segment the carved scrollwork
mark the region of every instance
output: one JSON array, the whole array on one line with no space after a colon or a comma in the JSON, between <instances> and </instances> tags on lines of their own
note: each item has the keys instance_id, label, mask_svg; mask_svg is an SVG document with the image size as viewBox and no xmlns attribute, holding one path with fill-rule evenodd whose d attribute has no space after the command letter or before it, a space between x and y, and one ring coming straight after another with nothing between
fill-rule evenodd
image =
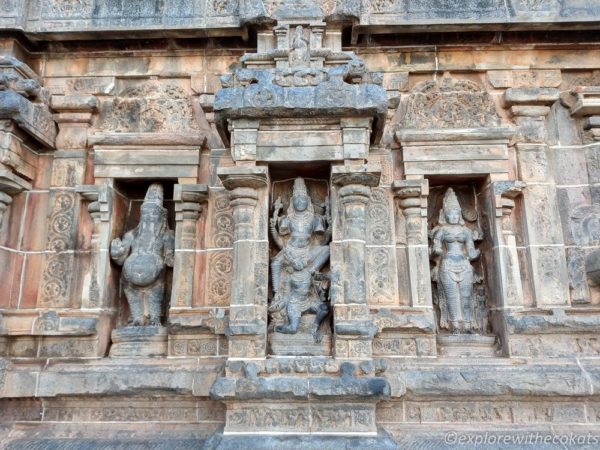
<instances>
[{"instance_id":1,"label":"carved scrollwork","mask_svg":"<svg viewBox=\"0 0 600 450\"><path fill-rule=\"evenodd\" d=\"M230 299L233 268L233 264L231 252L227 251L225 252L216 252L211 255L209 259L209 277L208 296L207 303L210 305L228 305Z\"/></svg>"}]
</instances>

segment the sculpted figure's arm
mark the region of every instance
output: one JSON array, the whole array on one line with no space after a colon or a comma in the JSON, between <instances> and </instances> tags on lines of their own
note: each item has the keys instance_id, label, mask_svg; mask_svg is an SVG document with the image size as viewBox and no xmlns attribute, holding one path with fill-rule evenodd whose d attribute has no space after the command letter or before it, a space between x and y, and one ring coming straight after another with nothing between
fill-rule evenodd
<instances>
[{"instance_id":1,"label":"sculpted figure's arm","mask_svg":"<svg viewBox=\"0 0 600 450\"><path fill-rule=\"evenodd\" d=\"M111 243L110 253L111 257L118 265L122 265L125 261L125 260L129 255L134 237L132 232L130 231L125 234L122 240L119 238L115 238Z\"/></svg>"},{"instance_id":2,"label":"sculpted figure's arm","mask_svg":"<svg viewBox=\"0 0 600 450\"><path fill-rule=\"evenodd\" d=\"M441 255L443 251L442 247L443 231L441 227L433 231L433 243L430 251L430 255L434 257Z\"/></svg>"},{"instance_id":3,"label":"sculpted figure's arm","mask_svg":"<svg viewBox=\"0 0 600 450\"><path fill-rule=\"evenodd\" d=\"M277 230L277 224L279 220L279 214L283 206L282 202L279 196L275 202L273 214L269 222L269 226L272 238L274 242L279 249L283 249L284 243L281 238L280 234Z\"/></svg>"},{"instance_id":4,"label":"sculpted figure's arm","mask_svg":"<svg viewBox=\"0 0 600 450\"><path fill-rule=\"evenodd\" d=\"M465 244L466 244L467 254L468 259L472 261L473 260L477 259L480 255L480 250L475 248L473 234L468 228L465 233L467 234Z\"/></svg>"},{"instance_id":5,"label":"sculpted figure's arm","mask_svg":"<svg viewBox=\"0 0 600 450\"><path fill-rule=\"evenodd\" d=\"M167 267L173 267L174 263L174 258L175 242L174 231L169 230L163 235L164 249L164 260Z\"/></svg>"}]
</instances>

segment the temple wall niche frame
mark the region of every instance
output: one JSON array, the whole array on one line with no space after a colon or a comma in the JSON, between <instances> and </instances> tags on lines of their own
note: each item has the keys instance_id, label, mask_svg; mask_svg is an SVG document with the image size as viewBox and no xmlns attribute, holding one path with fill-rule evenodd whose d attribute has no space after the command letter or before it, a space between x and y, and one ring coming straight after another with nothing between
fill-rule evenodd
<instances>
[{"instance_id":1,"label":"temple wall niche frame","mask_svg":"<svg viewBox=\"0 0 600 450\"><path fill-rule=\"evenodd\" d=\"M205 229L198 224L208 195L208 187L198 183L202 151L206 149L210 131L198 120L189 95L179 87L155 80L147 80L125 88L115 97L102 103L102 110L94 130L88 140L94 155L93 177L95 184L78 186L77 189L89 203L88 208L94 223L92 238L92 258L82 296L88 304L110 311L114 320L124 325L128 318L120 317L116 300L119 290L121 271L111 258L123 265L128 263L119 259L117 238L121 238L138 225L137 218L124 223L130 212L140 208L131 208L132 202L142 206L147 203L163 204L169 208L169 230L164 231L174 239L168 265L173 267L171 281L167 279L161 303L170 305L149 325L160 322L159 333L149 327L128 327L113 331L112 356L158 356L173 353L180 334L186 339L189 326L203 321L211 313L194 307L194 296L202 279L197 277L198 256L197 247L203 242L197 231ZM143 195L155 196L150 185L162 190L161 201L149 199L142 203ZM165 325L172 331L167 333Z\"/></svg>"},{"instance_id":2,"label":"temple wall niche frame","mask_svg":"<svg viewBox=\"0 0 600 450\"><path fill-rule=\"evenodd\" d=\"M414 88L405 104L405 114L394 136L400 145L402 170L406 179L394 181L393 186L402 216L398 219L407 229L399 232L405 241L399 243L399 249L407 253L411 303L435 311L438 351L449 356L495 356L501 349L495 349L494 338L487 339L488 330L473 330L468 323L448 323L448 310L440 312L440 305L447 307L446 299L440 303L440 292L453 299L456 287L458 310L468 290L473 311L477 308L496 311L484 320L490 320L492 333L506 343L505 328L501 312L522 300L522 290L515 242L503 235L502 202L498 200L503 191L494 194L494 187L499 183L514 185L510 180L509 140L515 133L514 129L503 126L491 97L474 82L445 76L435 81L422 82ZM464 248L460 253L476 262L474 267L465 258L463 275L446 275L446 252L452 240L446 236L446 219L454 223L449 210L461 210L460 224L450 225L451 234L461 230L460 245L472 246L469 252ZM451 287L450 278L471 280L473 274L473 289L468 289L464 281ZM485 264L485 278L478 289L477 266L481 272ZM480 294L487 299L484 307L479 307L475 297ZM444 338L443 331L451 334Z\"/></svg>"}]
</instances>

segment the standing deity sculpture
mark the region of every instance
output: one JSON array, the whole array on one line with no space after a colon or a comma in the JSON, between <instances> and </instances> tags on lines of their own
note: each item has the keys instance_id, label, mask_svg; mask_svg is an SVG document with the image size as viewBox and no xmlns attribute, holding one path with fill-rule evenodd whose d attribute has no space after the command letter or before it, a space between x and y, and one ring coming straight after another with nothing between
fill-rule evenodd
<instances>
[{"instance_id":1,"label":"standing deity sculpture","mask_svg":"<svg viewBox=\"0 0 600 450\"><path fill-rule=\"evenodd\" d=\"M304 36L304 28L300 25L296 27L294 35L292 42L292 48L289 55L289 62L291 67L308 67L310 60L310 55L309 44L308 40Z\"/></svg>"},{"instance_id":2,"label":"standing deity sculpture","mask_svg":"<svg viewBox=\"0 0 600 450\"><path fill-rule=\"evenodd\" d=\"M439 213L439 223L431 232L432 244L430 250L431 257L436 261L436 265L432 272L432 279L437 285L437 298L440 311L440 328L449 330L454 334L472 334L478 326L473 313L476 309L473 285L481 281L481 277L475 273L471 262L480 256L480 251L475 248L473 231L466 226L462 214L462 209L452 188L449 188L444 195L442 208Z\"/></svg>"},{"instance_id":3,"label":"standing deity sculpture","mask_svg":"<svg viewBox=\"0 0 600 450\"><path fill-rule=\"evenodd\" d=\"M316 314L312 329L313 338L319 343L318 329L329 312L326 295L327 276L319 271L329 259L329 242L331 238L331 221L329 217L329 207L326 203L324 216L316 213L303 178L298 177L294 181L292 197L286 215L279 217L283 206L280 197L275 202L273 215L270 221L270 229L273 240L279 251L271 263L271 272L274 295L269 310L272 313L285 310L288 324L275 325L275 331L282 333L293 334L297 332L302 314L309 312ZM315 242L314 236L319 234L323 235L319 242ZM285 242L283 236L290 236Z\"/></svg>"},{"instance_id":4,"label":"standing deity sculpture","mask_svg":"<svg viewBox=\"0 0 600 450\"><path fill-rule=\"evenodd\" d=\"M167 267L173 267L174 251L174 232L168 228L167 219L167 212L163 205L163 188L161 184L154 183L148 189L141 208L141 216L138 226L124 235L123 239L117 238L112 241L110 251L111 257L118 265L122 265L121 285L127 299L131 315L130 326L161 326L165 288L165 276Z\"/></svg>"}]
</instances>

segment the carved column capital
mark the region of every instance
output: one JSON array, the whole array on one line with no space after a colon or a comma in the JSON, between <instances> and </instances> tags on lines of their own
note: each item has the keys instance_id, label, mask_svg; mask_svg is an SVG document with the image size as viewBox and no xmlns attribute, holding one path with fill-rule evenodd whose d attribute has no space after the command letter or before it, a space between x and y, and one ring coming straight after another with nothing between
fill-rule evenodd
<instances>
[{"instance_id":1,"label":"carved column capital","mask_svg":"<svg viewBox=\"0 0 600 450\"><path fill-rule=\"evenodd\" d=\"M421 179L417 180L397 180L393 182L392 189L395 195L399 200L399 205L406 217L413 217L417 216L422 217L427 217L427 197L429 194L429 184L427 179Z\"/></svg>"},{"instance_id":2,"label":"carved column capital","mask_svg":"<svg viewBox=\"0 0 600 450\"><path fill-rule=\"evenodd\" d=\"M93 114L98 110L98 101L96 97L92 95L56 95L51 97L51 107L55 111L54 118L59 127L59 131L56 140L56 146L60 149L78 149L85 148L87 144L87 131L91 123Z\"/></svg>"},{"instance_id":3,"label":"carved column capital","mask_svg":"<svg viewBox=\"0 0 600 450\"><path fill-rule=\"evenodd\" d=\"M523 190L526 186L526 182L515 180L517 181L497 181L492 183L494 195L496 213L496 217L510 217L512 211L515 206L515 199L519 196L523 194Z\"/></svg>"},{"instance_id":4,"label":"carved column capital","mask_svg":"<svg viewBox=\"0 0 600 450\"><path fill-rule=\"evenodd\" d=\"M88 211L95 223L102 222L108 222L110 219L110 210L111 206L110 203L111 197L109 193L109 187L108 182L100 185L77 185L74 190L79 193L83 198L89 202L88 207Z\"/></svg>"},{"instance_id":5,"label":"carved column capital","mask_svg":"<svg viewBox=\"0 0 600 450\"><path fill-rule=\"evenodd\" d=\"M600 86L577 86L569 92L561 94L561 103L570 109L570 113L574 117L583 119L583 129L590 134L591 140L596 141L600 141Z\"/></svg>"},{"instance_id":6,"label":"carved column capital","mask_svg":"<svg viewBox=\"0 0 600 450\"><path fill-rule=\"evenodd\" d=\"M12 201L13 196L25 190L31 189L31 184L17 175L0 163L0 225L2 224L3 216L5 212L8 208Z\"/></svg>"},{"instance_id":7,"label":"carved column capital","mask_svg":"<svg viewBox=\"0 0 600 450\"><path fill-rule=\"evenodd\" d=\"M254 166L252 167L229 167L219 168L218 175L224 186L230 193L231 205L233 209L234 229L234 241L254 238L254 212L258 199L258 194L257 190L267 186L268 182L267 167Z\"/></svg>"},{"instance_id":8,"label":"carved column capital","mask_svg":"<svg viewBox=\"0 0 600 450\"><path fill-rule=\"evenodd\" d=\"M559 99L559 90L556 88L545 88L532 87L528 88L510 88L505 91L504 96L504 104L509 110L515 121L518 126L517 140L524 142L545 142L546 138L546 134L545 118L550 111L550 106Z\"/></svg>"},{"instance_id":9,"label":"carved column capital","mask_svg":"<svg viewBox=\"0 0 600 450\"><path fill-rule=\"evenodd\" d=\"M199 217L202 210L202 204L206 202L208 198L208 186L204 184L176 184L174 187L173 197L175 205L175 219L177 222L187 220L196 221Z\"/></svg>"}]
</instances>

